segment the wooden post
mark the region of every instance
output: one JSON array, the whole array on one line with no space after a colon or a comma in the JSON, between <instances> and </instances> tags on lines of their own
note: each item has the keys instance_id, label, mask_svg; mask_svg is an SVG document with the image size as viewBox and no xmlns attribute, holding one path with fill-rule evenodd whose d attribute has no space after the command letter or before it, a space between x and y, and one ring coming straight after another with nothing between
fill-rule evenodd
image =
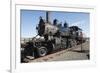
<instances>
[{"instance_id":1,"label":"wooden post","mask_svg":"<svg viewBox=\"0 0 100 73\"><path fill-rule=\"evenodd\" d=\"M83 42L83 34L81 30L80 34L81 40L81 53L83 50L82 44Z\"/></svg>"}]
</instances>

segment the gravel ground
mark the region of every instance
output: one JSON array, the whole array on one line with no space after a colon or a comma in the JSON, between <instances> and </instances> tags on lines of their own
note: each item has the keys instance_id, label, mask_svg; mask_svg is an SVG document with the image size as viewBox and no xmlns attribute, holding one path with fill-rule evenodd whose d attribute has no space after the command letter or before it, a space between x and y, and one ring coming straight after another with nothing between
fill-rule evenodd
<instances>
[{"instance_id":1,"label":"gravel ground","mask_svg":"<svg viewBox=\"0 0 100 73\"><path fill-rule=\"evenodd\" d=\"M81 49L81 45L75 46L75 47L64 50L63 50L59 52L48 55L44 57L39 58L29 61L32 62L40 62L53 61L61 61L74 60L88 60L89 58L89 42L86 42L82 44L82 51Z\"/></svg>"}]
</instances>

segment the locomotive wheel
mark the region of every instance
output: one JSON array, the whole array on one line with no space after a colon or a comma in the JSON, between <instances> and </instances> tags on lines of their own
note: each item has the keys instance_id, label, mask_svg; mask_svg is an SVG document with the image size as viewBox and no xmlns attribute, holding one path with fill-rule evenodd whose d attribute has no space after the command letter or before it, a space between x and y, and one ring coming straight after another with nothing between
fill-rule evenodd
<instances>
[{"instance_id":1,"label":"locomotive wheel","mask_svg":"<svg viewBox=\"0 0 100 73\"><path fill-rule=\"evenodd\" d=\"M45 47L41 47L37 49L37 53L39 57L43 57L43 56L47 55L47 48Z\"/></svg>"},{"instance_id":2,"label":"locomotive wheel","mask_svg":"<svg viewBox=\"0 0 100 73\"><path fill-rule=\"evenodd\" d=\"M76 40L70 40L70 47L75 47L77 45Z\"/></svg>"},{"instance_id":3,"label":"locomotive wheel","mask_svg":"<svg viewBox=\"0 0 100 73\"><path fill-rule=\"evenodd\" d=\"M48 47L48 54L51 54L53 51L55 47L54 44L49 44Z\"/></svg>"}]
</instances>

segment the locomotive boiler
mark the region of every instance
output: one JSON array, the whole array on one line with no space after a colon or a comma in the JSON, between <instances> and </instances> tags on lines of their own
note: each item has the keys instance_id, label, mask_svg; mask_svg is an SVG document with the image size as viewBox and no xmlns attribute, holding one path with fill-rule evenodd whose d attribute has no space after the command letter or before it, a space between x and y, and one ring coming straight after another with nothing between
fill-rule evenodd
<instances>
[{"instance_id":1,"label":"locomotive boiler","mask_svg":"<svg viewBox=\"0 0 100 73\"><path fill-rule=\"evenodd\" d=\"M54 51L61 49L66 49L70 47L76 46L78 44L82 43L83 34L82 33L82 29L81 29L77 26L70 26L70 28L68 24L66 21L63 25L63 27L61 23L57 23L57 19L54 19L52 24L49 19L49 12L46 12L46 21L41 17L40 16L40 20L36 28L37 32L37 36L38 35L41 37L43 37L43 39L39 38L34 38L30 41L26 43L25 43L23 54L24 52L24 57L28 55L34 56L33 55L35 56L33 57L41 57L53 52Z\"/></svg>"}]
</instances>

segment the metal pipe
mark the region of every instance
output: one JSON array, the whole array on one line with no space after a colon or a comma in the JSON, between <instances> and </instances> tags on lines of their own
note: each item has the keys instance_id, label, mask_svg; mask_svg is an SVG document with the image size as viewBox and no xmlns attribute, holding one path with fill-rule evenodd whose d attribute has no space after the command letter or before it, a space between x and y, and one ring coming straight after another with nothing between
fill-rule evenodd
<instances>
[{"instance_id":1,"label":"metal pipe","mask_svg":"<svg viewBox=\"0 0 100 73\"><path fill-rule=\"evenodd\" d=\"M47 11L46 14L46 22L49 23L49 11Z\"/></svg>"}]
</instances>

